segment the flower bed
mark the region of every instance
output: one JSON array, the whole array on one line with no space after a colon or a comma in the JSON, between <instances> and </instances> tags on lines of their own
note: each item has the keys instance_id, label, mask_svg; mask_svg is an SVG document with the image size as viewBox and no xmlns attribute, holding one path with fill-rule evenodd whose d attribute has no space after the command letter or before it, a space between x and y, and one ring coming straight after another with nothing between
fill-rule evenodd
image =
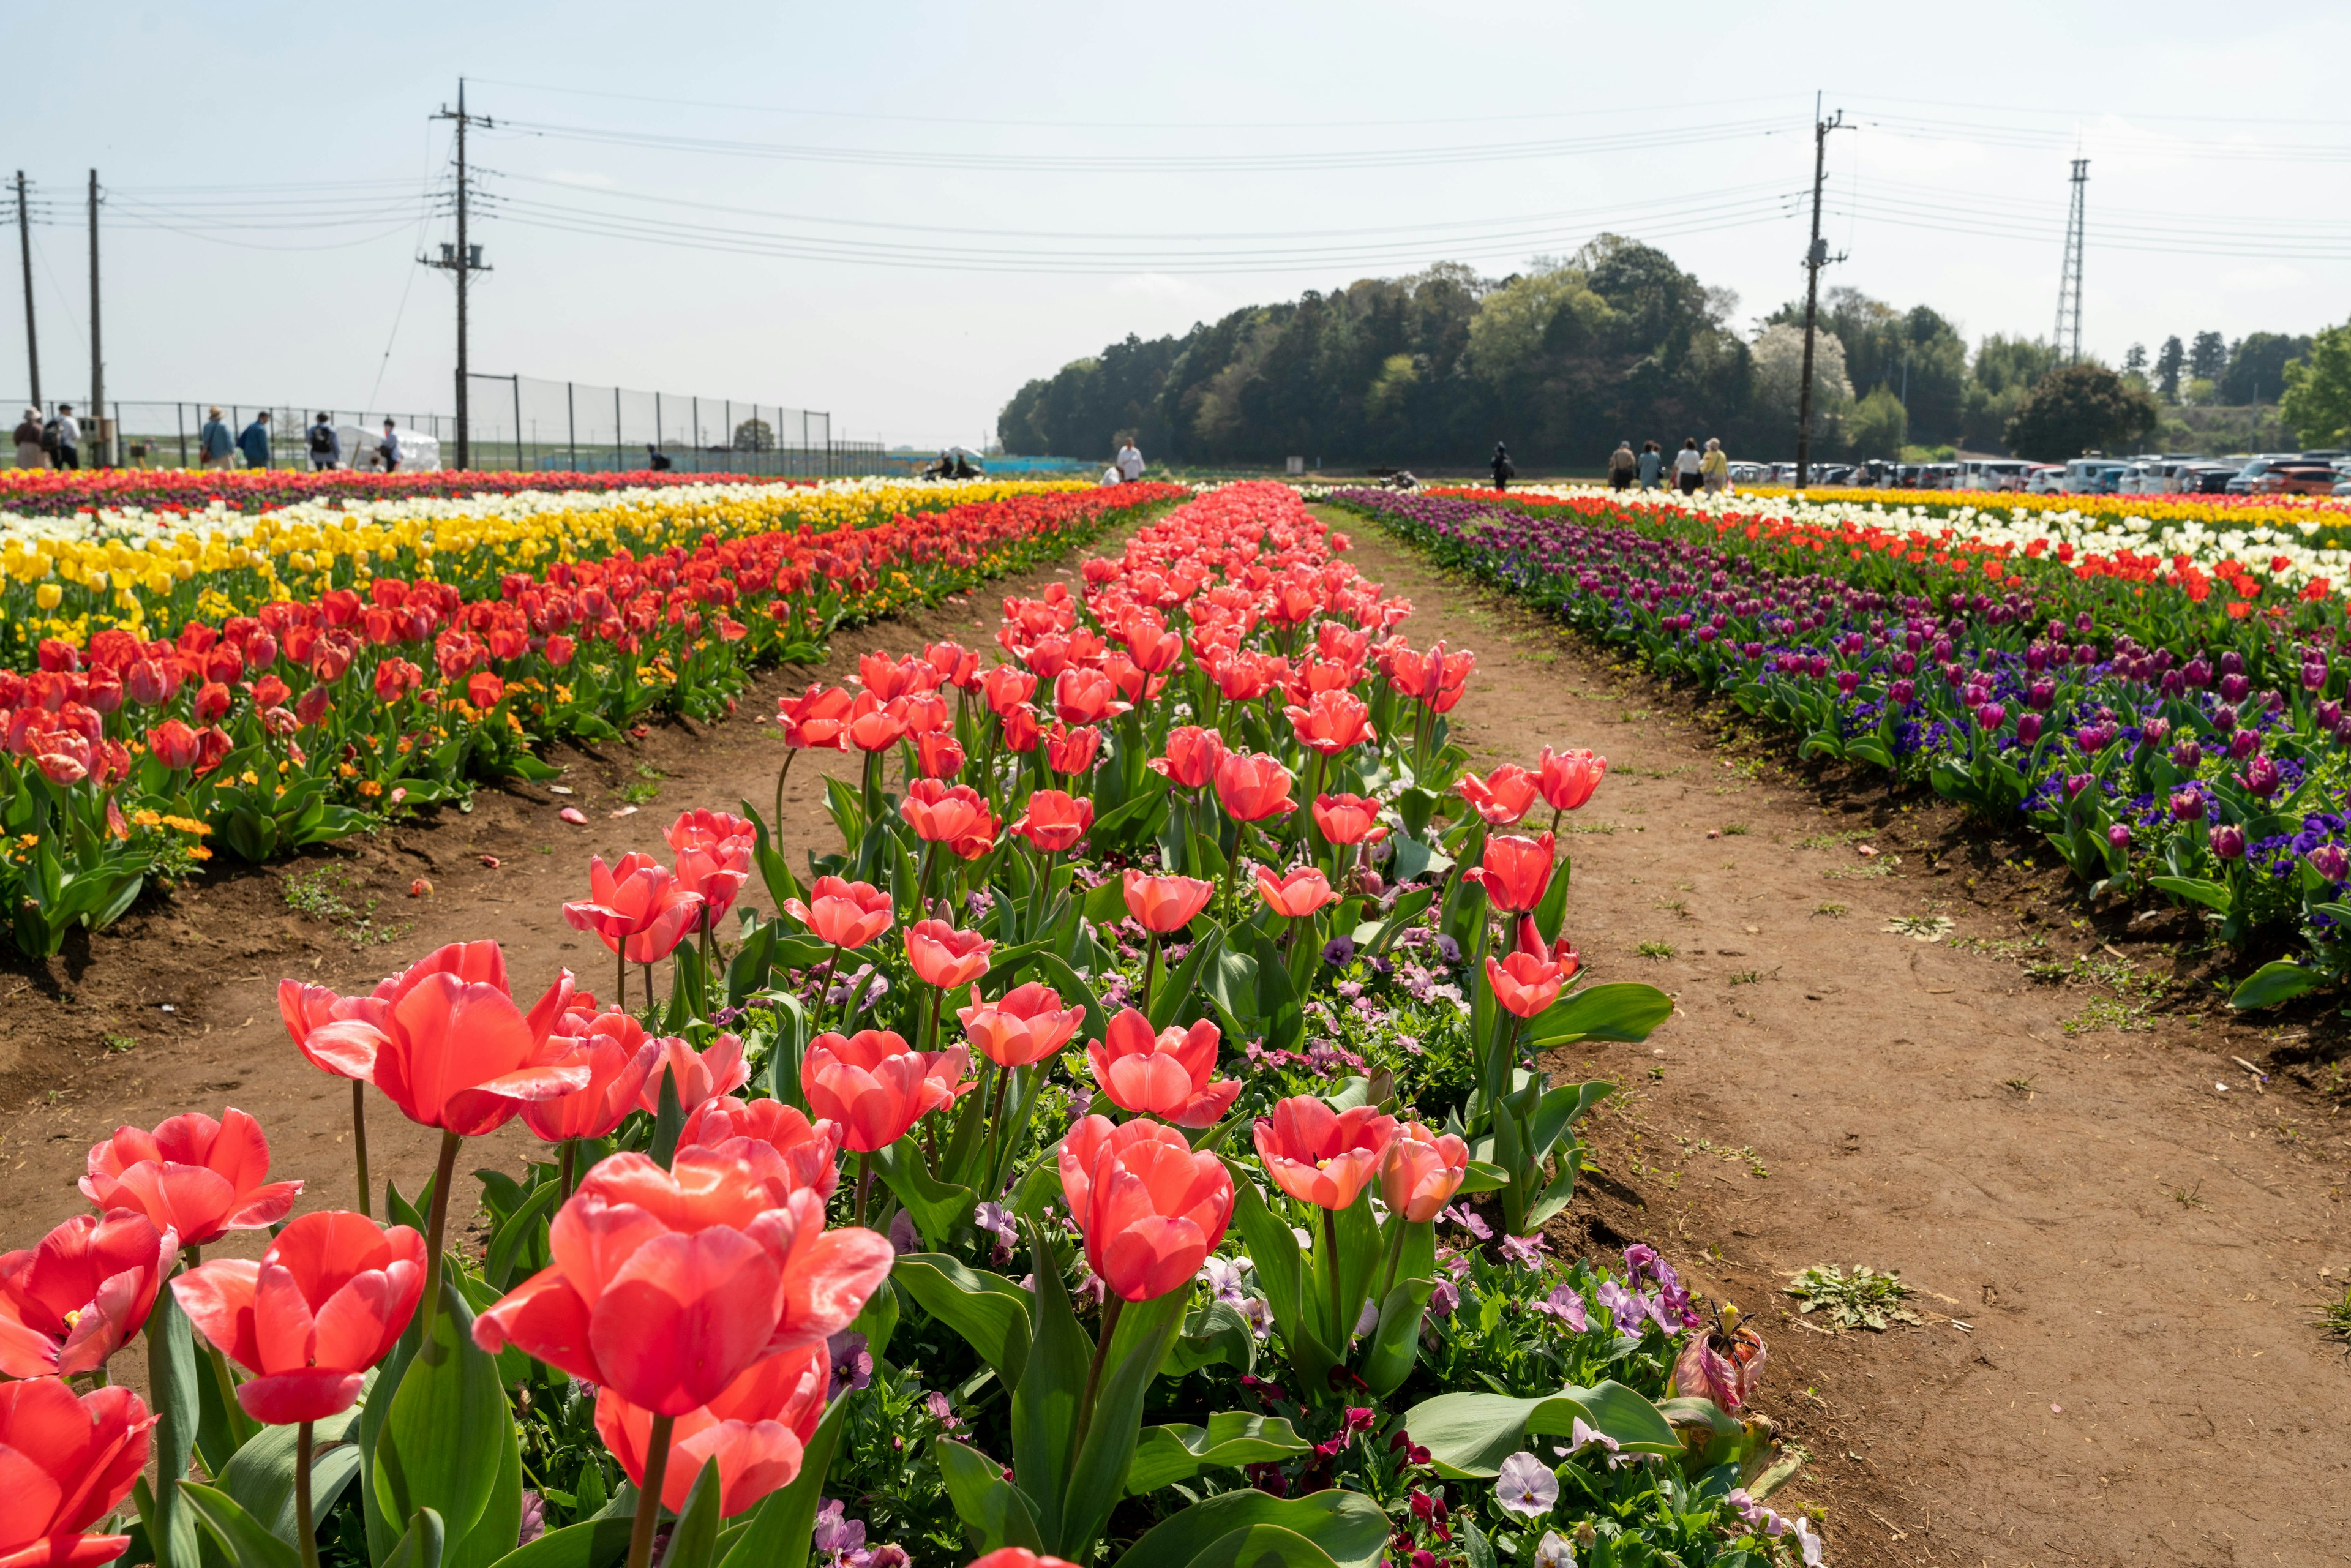
<instances>
[{"instance_id":1,"label":"flower bed","mask_svg":"<svg viewBox=\"0 0 2351 1568\"><path fill-rule=\"evenodd\" d=\"M240 1562L314 1564L323 1538L347 1561L647 1566L664 1527L670 1566L1157 1564L1817 1563L1819 1537L1764 1500L1798 1467L1749 1406L1765 1348L1734 1310L1697 1302L1646 1246L1606 1260L1560 1259L1542 1226L1568 1205L1582 1158L1576 1122L1611 1086L1551 1083L1531 1056L1578 1039L1642 1040L1671 1008L1653 987L1583 983L1549 822L1590 799L1606 763L1582 751L1469 775L1446 728L1475 658L1390 635L1406 608L1359 579L1287 487L1254 484L1180 507L1067 590L1006 602L998 665L952 643L863 661L859 690L812 688L781 706L789 742L862 753L862 780L831 791L843 842L795 876L758 821L692 811L666 835L672 859L595 862L567 919L607 946L615 989L599 1002L568 972L532 1005L490 942L445 948L360 998L287 980L280 1005L294 1049L352 1085L354 1119L391 1108L443 1134L429 1203L386 1188L383 1215L312 1213L285 1227L261 1261L174 1269L178 1250L286 1218L259 1129L234 1112L122 1131L91 1152L87 1191L102 1211L53 1240L87 1253L102 1229L111 1278L58 1270L0 1348L48 1405L142 1331L162 1422L120 1388L78 1396L108 1451L47 1460L75 1504L34 1525L56 1562L103 1563L122 1539L85 1538L156 1450L162 1486L135 1494L143 1534L168 1568L195 1568L199 1531ZM464 1143L518 1115L543 1144L524 1173L485 1171L486 1246L443 1255ZM665 1009L627 1011L632 967L671 971ZM780 913L762 921L737 904L756 876Z\"/></svg>"},{"instance_id":2,"label":"flower bed","mask_svg":"<svg viewBox=\"0 0 2351 1568\"><path fill-rule=\"evenodd\" d=\"M185 470L122 468L70 470L0 469L0 514L56 517L130 508L201 511L218 506L236 512L257 512L306 502L463 497L522 493L608 492L696 485L796 485L807 481L646 470L603 473L444 471L388 474L350 470Z\"/></svg>"},{"instance_id":3,"label":"flower bed","mask_svg":"<svg viewBox=\"0 0 2351 1568\"><path fill-rule=\"evenodd\" d=\"M124 912L148 879L186 876L217 842L257 862L466 792L481 778L554 776L531 747L555 738L611 739L664 708L706 719L731 708L749 668L761 660L814 661L835 625L894 612L1056 552L1125 513L1185 493L1164 486L1032 490L893 516L913 488L647 496L533 510L520 501L461 505L431 517L262 518L148 551L96 543L0 558L11 576L0 600L25 657L16 671L1 667L0 891L20 951L54 954L73 927L101 928Z\"/></svg>"},{"instance_id":4,"label":"flower bed","mask_svg":"<svg viewBox=\"0 0 2351 1568\"><path fill-rule=\"evenodd\" d=\"M2325 580L2294 582L2283 554L2263 572L2241 561L2053 554L1955 534L1929 538L1848 518L1836 523L1599 496L1522 505L1360 491L1335 497L1458 566L1523 594L1592 635L1632 651L1656 674L1721 692L1800 738L1801 751L1896 773L1997 820L2022 821L2046 836L2095 895L2153 895L2210 911L2220 937L2242 947L2291 931L2300 953L2258 970L2234 994L2239 1007L2269 1006L2351 974L2345 798L2351 779L2340 601Z\"/></svg>"}]
</instances>

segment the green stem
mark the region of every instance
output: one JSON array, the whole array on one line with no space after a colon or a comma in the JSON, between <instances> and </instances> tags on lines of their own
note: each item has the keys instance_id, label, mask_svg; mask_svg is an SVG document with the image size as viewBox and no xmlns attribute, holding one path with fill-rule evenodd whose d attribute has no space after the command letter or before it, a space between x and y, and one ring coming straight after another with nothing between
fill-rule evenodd
<instances>
[{"instance_id":1,"label":"green stem","mask_svg":"<svg viewBox=\"0 0 2351 1568\"><path fill-rule=\"evenodd\" d=\"M1160 956L1160 936L1155 931L1151 934L1149 952L1142 994L1142 1010L1147 1019L1150 1015L1153 988Z\"/></svg>"},{"instance_id":2,"label":"green stem","mask_svg":"<svg viewBox=\"0 0 2351 1568\"><path fill-rule=\"evenodd\" d=\"M437 1163L428 1218L426 1269L420 1313L419 1356L430 1362L436 1360L434 1336L434 1322L439 1307L439 1289L444 1243L455 1164L463 1140L458 1134L444 1130Z\"/></svg>"},{"instance_id":3,"label":"green stem","mask_svg":"<svg viewBox=\"0 0 2351 1568\"><path fill-rule=\"evenodd\" d=\"M1071 1454L1081 1452L1095 1404L1101 1376L1125 1301L1120 1295L1106 1291L1104 1306L1097 1342L1081 1398L1071 1447Z\"/></svg>"},{"instance_id":4,"label":"green stem","mask_svg":"<svg viewBox=\"0 0 2351 1568\"><path fill-rule=\"evenodd\" d=\"M870 1153L861 1153L859 1179L854 1200L853 1224L860 1228L865 1227L870 1192L872 1179L872 1171Z\"/></svg>"},{"instance_id":5,"label":"green stem","mask_svg":"<svg viewBox=\"0 0 2351 1568\"><path fill-rule=\"evenodd\" d=\"M302 1568L319 1568L313 1509L312 1484L312 1465L314 1448L313 1424L306 1420L298 1426L295 1473L296 1528Z\"/></svg>"},{"instance_id":6,"label":"green stem","mask_svg":"<svg viewBox=\"0 0 2351 1568\"><path fill-rule=\"evenodd\" d=\"M1332 1330L1332 1345L1335 1355L1343 1362L1348 1346L1350 1324L1343 1320L1341 1273L1339 1260L1336 1210L1327 1207L1322 1210L1323 1249L1320 1262L1327 1279Z\"/></svg>"},{"instance_id":7,"label":"green stem","mask_svg":"<svg viewBox=\"0 0 2351 1568\"><path fill-rule=\"evenodd\" d=\"M1001 1130L1000 1123L1008 1089L1013 1070L1008 1066L994 1066L997 1078L989 1115L986 1163L983 1169L992 1200L998 1186L996 1177L997 1150Z\"/></svg>"},{"instance_id":8,"label":"green stem","mask_svg":"<svg viewBox=\"0 0 2351 1568\"><path fill-rule=\"evenodd\" d=\"M830 990L836 974L842 949L839 944L834 944L816 999L815 1023L821 1026L828 1003ZM818 1032L822 1032L820 1026Z\"/></svg>"},{"instance_id":9,"label":"green stem","mask_svg":"<svg viewBox=\"0 0 2351 1568\"><path fill-rule=\"evenodd\" d=\"M573 1191L578 1140L566 1138L559 1145L559 1201L568 1201Z\"/></svg>"},{"instance_id":10,"label":"green stem","mask_svg":"<svg viewBox=\"0 0 2351 1568\"><path fill-rule=\"evenodd\" d=\"M649 1568L655 1529L662 1508L661 1501L674 1417L659 1414L652 1420L644 1472L632 1524L626 1568Z\"/></svg>"},{"instance_id":11,"label":"green stem","mask_svg":"<svg viewBox=\"0 0 2351 1568\"><path fill-rule=\"evenodd\" d=\"M1406 1223L1402 1210L1391 1213L1389 1221L1393 1233L1390 1239L1379 1299L1383 1303L1394 1287L1399 1268L1405 1235Z\"/></svg>"},{"instance_id":12,"label":"green stem","mask_svg":"<svg viewBox=\"0 0 2351 1568\"><path fill-rule=\"evenodd\" d=\"M644 985L645 1003L649 1015L654 1011L657 1006L656 1002L652 963L648 962L642 966Z\"/></svg>"},{"instance_id":13,"label":"green stem","mask_svg":"<svg viewBox=\"0 0 2351 1568\"><path fill-rule=\"evenodd\" d=\"M626 977L628 963L625 938L616 938L614 947L617 964L616 989L612 1001L613 1008L622 1011L626 1010Z\"/></svg>"},{"instance_id":14,"label":"green stem","mask_svg":"<svg viewBox=\"0 0 2351 1568\"><path fill-rule=\"evenodd\" d=\"M355 1077L351 1082L352 1113L359 1210L363 1217L371 1217L364 1103L365 1081Z\"/></svg>"},{"instance_id":15,"label":"green stem","mask_svg":"<svg viewBox=\"0 0 2351 1568\"><path fill-rule=\"evenodd\" d=\"M799 748L793 747L789 749L784 762L778 771L775 789L775 814L772 820L776 835L780 842L784 802L785 784Z\"/></svg>"},{"instance_id":16,"label":"green stem","mask_svg":"<svg viewBox=\"0 0 2351 1568\"><path fill-rule=\"evenodd\" d=\"M236 1385L225 1354L219 1347L205 1341L206 1347L214 1380L225 1406L225 1413L235 1446L240 1448L257 1432L257 1427L237 1399L235 1393Z\"/></svg>"}]
</instances>

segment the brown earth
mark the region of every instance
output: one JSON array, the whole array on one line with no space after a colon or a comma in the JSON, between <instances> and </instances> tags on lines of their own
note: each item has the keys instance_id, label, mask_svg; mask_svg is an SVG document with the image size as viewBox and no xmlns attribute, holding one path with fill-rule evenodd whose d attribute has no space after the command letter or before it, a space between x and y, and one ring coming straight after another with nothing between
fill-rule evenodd
<instances>
[{"instance_id":1,"label":"brown earth","mask_svg":"<svg viewBox=\"0 0 2351 1568\"><path fill-rule=\"evenodd\" d=\"M1564 1230L1599 1243L1654 1239L1702 1291L1757 1313L1772 1347L1761 1405L1813 1458L1775 1503L1821 1508L1834 1563L2305 1563L2343 1560L2346 1361L2310 1322L2351 1270L2341 1207L2347 1145L2324 1087L2247 1071L2305 1054L2294 1031L2235 1022L2168 943L2191 932L2087 920L2051 873L1938 806L1798 776L1727 726L1348 519L1361 568L1420 605L1407 632L1478 648L1481 664L1455 726L1479 761L1531 760L1541 744L1595 746L1615 764L1601 795L1571 822L1578 873L1569 930L1601 977L1651 978L1676 995L1677 1012L1647 1045L1581 1048L1551 1065L1625 1086L1591 1119L1595 1163ZM84 1205L73 1187L87 1147L117 1125L234 1103L263 1120L279 1175L310 1177L305 1207L349 1203L348 1094L298 1059L276 1020L274 985L290 974L354 991L444 941L496 936L522 994L570 965L591 989L607 986L602 948L562 923L559 902L584 894L587 855L652 848L677 810L769 801L780 747L767 716L800 673L764 676L724 726L661 725L633 746L558 752L569 798L531 785L480 790L475 807L266 869L227 872L152 904L51 964L0 966L0 1168L10 1209L0 1244L22 1245ZM1807 1264L1860 1262L1901 1271L1924 1323L1880 1334L1814 1333L1778 1288ZM992 635L996 594L1051 581L1061 566L915 618L841 634L825 674L837 679L865 649ZM369 1124L374 1170L413 1193L429 1170L431 1144L377 1100ZM831 845L818 769L802 760L787 802L786 852ZM2105 969L2043 985L2022 965L2085 955ZM527 1137L513 1127L468 1153L468 1166L518 1160ZM1882 928L1908 915L1953 923L1932 942ZM630 787L654 794L618 818Z\"/></svg>"}]
</instances>

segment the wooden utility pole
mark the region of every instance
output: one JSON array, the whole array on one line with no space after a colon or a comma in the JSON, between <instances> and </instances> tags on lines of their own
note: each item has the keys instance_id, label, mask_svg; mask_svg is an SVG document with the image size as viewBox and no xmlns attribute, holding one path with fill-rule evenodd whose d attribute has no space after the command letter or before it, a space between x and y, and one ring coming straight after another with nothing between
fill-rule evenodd
<instances>
[{"instance_id":1,"label":"wooden utility pole","mask_svg":"<svg viewBox=\"0 0 2351 1568\"><path fill-rule=\"evenodd\" d=\"M455 246L443 246L443 257L436 263L420 256L419 262L453 271L455 278L456 357L455 380L456 467L462 471L470 467L469 418L468 287L471 274L486 269L481 259L479 247L471 246L468 238L469 191L465 131L475 118L488 130L494 122L486 117L470 117L465 110L464 78L460 78L456 110L444 108L431 118L453 120L455 124Z\"/></svg>"},{"instance_id":2,"label":"wooden utility pole","mask_svg":"<svg viewBox=\"0 0 2351 1568\"><path fill-rule=\"evenodd\" d=\"M89 259L90 388L89 411L92 423L92 433L99 437L95 466L112 466L113 442L106 423L100 316L100 285L99 217L99 193L97 170L91 169L89 175L88 205Z\"/></svg>"},{"instance_id":3,"label":"wooden utility pole","mask_svg":"<svg viewBox=\"0 0 2351 1568\"><path fill-rule=\"evenodd\" d=\"M29 225L26 183L24 172L19 169L15 177L21 254L31 402L37 408L42 405L37 337L34 293L29 242Z\"/></svg>"},{"instance_id":4,"label":"wooden utility pole","mask_svg":"<svg viewBox=\"0 0 2351 1568\"><path fill-rule=\"evenodd\" d=\"M1808 275L1797 445L1796 488L1804 489L1809 484L1813 394L1819 276L1822 267L1830 262L1826 244L1820 232L1824 180L1826 139L1829 132L1843 126L1842 110L1832 119L1821 120L1816 94L1815 145L1815 173L1813 190L1811 236L1804 263ZM1833 259L1845 259L1842 253Z\"/></svg>"}]
</instances>

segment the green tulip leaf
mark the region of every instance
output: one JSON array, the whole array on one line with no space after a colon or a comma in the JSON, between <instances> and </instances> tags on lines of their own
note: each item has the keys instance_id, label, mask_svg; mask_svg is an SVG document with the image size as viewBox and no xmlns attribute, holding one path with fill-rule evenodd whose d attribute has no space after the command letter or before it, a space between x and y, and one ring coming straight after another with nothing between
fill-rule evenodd
<instances>
[{"instance_id":1,"label":"green tulip leaf","mask_svg":"<svg viewBox=\"0 0 2351 1568\"><path fill-rule=\"evenodd\" d=\"M300 1558L296 1547L274 1534L224 1490L188 1480L181 1484L180 1492L202 1523L237 1568L300 1568Z\"/></svg>"},{"instance_id":2,"label":"green tulip leaf","mask_svg":"<svg viewBox=\"0 0 2351 1568\"><path fill-rule=\"evenodd\" d=\"M1268 1528L1303 1539L1334 1568L1373 1568L1384 1559L1392 1526L1386 1513L1366 1495L1333 1489L1294 1499L1280 1499L1251 1489L1223 1493L1180 1510L1145 1533L1119 1558L1118 1568L1192 1568L1196 1564L1283 1564L1283 1568L1322 1568L1318 1560L1207 1554L1213 1550L1226 1552L1232 1536Z\"/></svg>"},{"instance_id":3,"label":"green tulip leaf","mask_svg":"<svg viewBox=\"0 0 2351 1568\"><path fill-rule=\"evenodd\" d=\"M1643 1040L1673 1012L1673 1000L1655 986L1634 982L1612 982L1590 986L1556 1001L1529 1023L1523 1043L1531 1049L1589 1040L1637 1043Z\"/></svg>"},{"instance_id":4,"label":"green tulip leaf","mask_svg":"<svg viewBox=\"0 0 2351 1568\"><path fill-rule=\"evenodd\" d=\"M1127 1493L1141 1494L1194 1477L1205 1469L1286 1461L1310 1451L1312 1445L1295 1432L1288 1419L1235 1412L1212 1414L1207 1426L1163 1425L1143 1429L1124 1479Z\"/></svg>"},{"instance_id":5,"label":"green tulip leaf","mask_svg":"<svg viewBox=\"0 0 2351 1568\"><path fill-rule=\"evenodd\" d=\"M945 1436L935 1441L934 1453L951 1501L960 1520L973 1534L977 1549L986 1553L1008 1545L1040 1551L1043 1545L1029 1505L1019 1490L1002 1479L1001 1467L968 1446Z\"/></svg>"},{"instance_id":6,"label":"green tulip leaf","mask_svg":"<svg viewBox=\"0 0 2351 1568\"><path fill-rule=\"evenodd\" d=\"M1031 1333L1031 1293L1001 1276L969 1267L945 1254L912 1253L900 1256L893 1269L893 1279L925 1311L963 1336L995 1372L1000 1383L1008 1389L1018 1386L1027 1362Z\"/></svg>"},{"instance_id":7,"label":"green tulip leaf","mask_svg":"<svg viewBox=\"0 0 2351 1568\"><path fill-rule=\"evenodd\" d=\"M437 1515L436 1531L461 1542L483 1518L505 1466L501 1448L515 1442L513 1422L495 1359L473 1341L474 1312L454 1281L444 1276L441 1308L433 1323L433 1343L420 1347L401 1375L388 1417L375 1440L376 1482L381 1506L394 1520L420 1508Z\"/></svg>"},{"instance_id":8,"label":"green tulip leaf","mask_svg":"<svg viewBox=\"0 0 2351 1568\"><path fill-rule=\"evenodd\" d=\"M1522 1399L1489 1393L1457 1392L1439 1395L1411 1408L1403 1423L1416 1442L1428 1448L1437 1474L1448 1479L1490 1479L1498 1473L1502 1458L1522 1448L1525 1435L1568 1435L1575 1418L1615 1439L1623 1449L1677 1456L1682 1446L1669 1423L1650 1401L1611 1379L1589 1388L1570 1385L1551 1396Z\"/></svg>"}]
</instances>

